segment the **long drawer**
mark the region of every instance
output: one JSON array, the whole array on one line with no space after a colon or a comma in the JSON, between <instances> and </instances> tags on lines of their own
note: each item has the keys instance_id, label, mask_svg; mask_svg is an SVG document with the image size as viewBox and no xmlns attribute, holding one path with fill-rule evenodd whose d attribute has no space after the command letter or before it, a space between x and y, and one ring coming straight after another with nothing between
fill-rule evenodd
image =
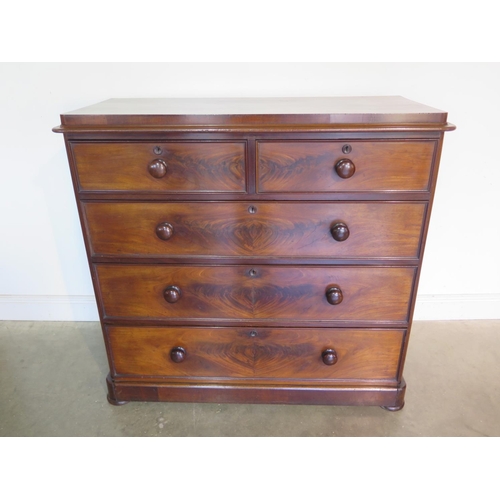
<instances>
[{"instance_id":1,"label":"long drawer","mask_svg":"<svg viewBox=\"0 0 500 500\"><path fill-rule=\"evenodd\" d=\"M239 328L132 327L114 326L107 329L117 376L139 376L181 378L221 378L225 377L240 378L307 379L344 382L348 380L395 380L404 332L400 330L300 329Z\"/></svg>"},{"instance_id":2,"label":"long drawer","mask_svg":"<svg viewBox=\"0 0 500 500\"><path fill-rule=\"evenodd\" d=\"M274 256L342 258L417 258L426 203L263 203L224 202L190 203L83 203L86 224L90 237L92 255L126 256L130 257L145 256L207 255L214 256Z\"/></svg>"},{"instance_id":3,"label":"long drawer","mask_svg":"<svg viewBox=\"0 0 500 500\"><path fill-rule=\"evenodd\" d=\"M105 143L72 143L71 146L77 171L79 187L81 191L118 191L210 192L245 192L246 188L245 178L246 174L245 164L246 142L218 142L134 143L117 142Z\"/></svg>"},{"instance_id":4,"label":"long drawer","mask_svg":"<svg viewBox=\"0 0 500 500\"><path fill-rule=\"evenodd\" d=\"M317 141L313 142L303 141L287 142L259 141L257 148L258 192L300 192L357 191L428 191L432 162L436 143L432 141ZM346 153L342 150L346 146L350 148Z\"/></svg>"},{"instance_id":5,"label":"long drawer","mask_svg":"<svg viewBox=\"0 0 500 500\"><path fill-rule=\"evenodd\" d=\"M136 319L250 319L326 321L406 321L409 313L410 294L415 272L414 267L356 267L334 266L329 267L255 266L211 266L131 265L97 264L96 269L99 280L105 316L109 318L118 317Z\"/></svg>"}]
</instances>

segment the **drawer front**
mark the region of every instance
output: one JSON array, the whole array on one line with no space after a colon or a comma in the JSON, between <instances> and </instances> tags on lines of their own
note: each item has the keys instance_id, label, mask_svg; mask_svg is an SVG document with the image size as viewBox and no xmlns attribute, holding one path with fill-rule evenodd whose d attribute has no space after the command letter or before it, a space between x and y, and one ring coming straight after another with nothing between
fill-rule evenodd
<instances>
[{"instance_id":1,"label":"drawer front","mask_svg":"<svg viewBox=\"0 0 500 500\"><path fill-rule=\"evenodd\" d=\"M318 321L352 320L361 321L406 321L415 269L410 267L331 267L215 266L211 267L156 265L152 266L100 264L96 266L106 316L141 319L280 319Z\"/></svg>"},{"instance_id":2,"label":"drawer front","mask_svg":"<svg viewBox=\"0 0 500 500\"><path fill-rule=\"evenodd\" d=\"M180 142L178 143L72 143L72 149L76 165L80 188L84 191L137 191L198 192L245 192L245 142L228 143L222 142ZM155 150L159 146L161 153Z\"/></svg>"},{"instance_id":3,"label":"drawer front","mask_svg":"<svg viewBox=\"0 0 500 500\"><path fill-rule=\"evenodd\" d=\"M336 142L271 142L259 141L257 151L258 173L258 192L310 192L347 191L426 191L429 187L430 172L436 143L432 141L355 142L342 141ZM341 178L334 167L343 159L348 159L354 166L354 173L349 178ZM352 171L352 166L345 163L343 168L339 170L342 175L349 175ZM349 154L342 153L342 147L347 144L353 148Z\"/></svg>"},{"instance_id":4,"label":"drawer front","mask_svg":"<svg viewBox=\"0 0 500 500\"><path fill-rule=\"evenodd\" d=\"M171 377L176 378L209 377L296 379L335 381L358 380L395 380L404 332L400 330L299 329L239 328L167 328L123 327L108 327L108 333L117 375ZM325 361L335 363L328 366Z\"/></svg>"},{"instance_id":5,"label":"drawer front","mask_svg":"<svg viewBox=\"0 0 500 500\"><path fill-rule=\"evenodd\" d=\"M208 255L213 256L271 256L337 258L417 258L426 203L230 203L83 203L83 204L93 255L142 256Z\"/></svg>"}]
</instances>

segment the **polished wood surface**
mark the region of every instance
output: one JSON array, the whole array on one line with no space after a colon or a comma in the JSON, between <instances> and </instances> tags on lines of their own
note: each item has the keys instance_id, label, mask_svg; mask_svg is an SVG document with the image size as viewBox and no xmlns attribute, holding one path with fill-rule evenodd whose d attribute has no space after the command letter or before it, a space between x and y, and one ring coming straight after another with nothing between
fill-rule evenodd
<instances>
[{"instance_id":1,"label":"polished wood surface","mask_svg":"<svg viewBox=\"0 0 500 500\"><path fill-rule=\"evenodd\" d=\"M155 228L155 234L160 240L167 241L173 236L174 232L173 226L167 222L159 222ZM129 233L129 226L122 234L126 234ZM88 227L93 228L94 226L91 221Z\"/></svg>"},{"instance_id":2,"label":"polished wood surface","mask_svg":"<svg viewBox=\"0 0 500 500\"><path fill-rule=\"evenodd\" d=\"M401 124L446 123L446 112L397 96L374 97L368 96L346 97L260 98L220 98L132 99L112 99L61 115L61 124L68 126L84 126L139 125L143 127L155 125L212 125L216 124L237 125L260 123L273 125L290 123L307 124L325 123L329 124L344 123L355 124L376 123Z\"/></svg>"},{"instance_id":3,"label":"polished wood surface","mask_svg":"<svg viewBox=\"0 0 500 500\"><path fill-rule=\"evenodd\" d=\"M339 385L334 383L317 385L311 382L304 387L297 379L290 385L265 384L252 381L248 384L232 382L231 384L223 383L185 383L153 381L148 382L138 378L134 380L122 380L118 378L109 383L109 400L118 402L113 404L122 404L129 401L189 402L230 403L246 404L250 403L277 404L338 405L359 405L380 406L384 408L403 408L406 385L404 379L395 385L386 381L375 384L363 384L359 380L348 385Z\"/></svg>"},{"instance_id":4,"label":"polished wood surface","mask_svg":"<svg viewBox=\"0 0 500 500\"><path fill-rule=\"evenodd\" d=\"M181 297L182 293L179 287L174 285L170 285L165 288L163 292L163 296L165 300L169 303L174 303L178 301Z\"/></svg>"},{"instance_id":5,"label":"polished wood surface","mask_svg":"<svg viewBox=\"0 0 500 500\"><path fill-rule=\"evenodd\" d=\"M334 349L328 348L323 351L321 356L322 360L325 365L331 366L337 363L338 361L338 357L337 353Z\"/></svg>"},{"instance_id":6,"label":"polished wood surface","mask_svg":"<svg viewBox=\"0 0 500 500\"><path fill-rule=\"evenodd\" d=\"M191 378L200 377L219 378L223 377L248 378L297 379L336 380L339 384L351 380L395 380L403 334L402 330L307 329L281 329L257 328L252 336L249 328L154 328L117 326L107 328L114 355L116 374L124 376L128 375L177 378Z\"/></svg>"},{"instance_id":7,"label":"polished wood surface","mask_svg":"<svg viewBox=\"0 0 500 500\"><path fill-rule=\"evenodd\" d=\"M183 362L186 358L186 350L182 347L175 347L170 350L170 356L171 360L175 363L179 363ZM117 351L115 358L119 355Z\"/></svg>"},{"instance_id":8,"label":"polished wood surface","mask_svg":"<svg viewBox=\"0 0 500 500\"><path fill-rule=\"evenodd\" d=\"M340 242L347 240L350 235L350 231L348 225L342 222L337 222L335 223L334 223L331 229L331 233L334 240Z\"/></svg>"},{"instance_id":9,"label":"polished wood surface","mask_svg":"<svg viewBox=\"0 0 500 500\"><path fill-rule=\"evenodd\" d=\"M305 141L291 142L259 141L257 146L258 192L302 192L387 190L422 191L428 190L431 166L436 145L436 141L321 141L313 142ZM334 168L342 160L349 160L356 169L349 175L350 170L345 166L339 169ZM347 156L341 151L346 142L352 146L352 150ZM341 177L337 170L344 172Z\"/></svg>"},{"instance_id":10,"label":"polished wood surface","mask_svg":"<svg viewBox=\"0 0 500 500\"><path fill-rule=\"evenodd\" d=\"M367 322L384 321L406 321L415 269L390 267L360 267L224 266L174 266L114 265L98 264L96 268L101 290L105 316L111 318L159 319L176 318L190 319L211 318L220 320L237 319L247 320L256 319L286 319L316 321L339 321L354 320ZM336 305L330 304L325 293L334 286L342 290L343 301ZM180 297L173 305L165 300L164 290L172 286L179 287Z\"/></svg>"},{"instance_id":11,"label":"polished wood surface","mask_svg":"<svg viewBox=\"0 0 500 500\"><path fill-rule=\"evenodd\" d=\"M327 289L326 294L325 292L326 298L328 303L332 305L339 305L343 300L344 296L341 288L337 286L335 286Z\"/></svg>"},{"instance_id":12,"label":"polished wood surface","mask_svg":"<svg viewBox=\"0 0 500 500\"><path fill-rule=\"evenodd\" d=\"M101 191L105 190L132 191L230 192L245 192L245 142L172 142L166 143L161 141L152 143L72 143L72 149L78 174L80 189L84 191ZM161 154L155 153L155 148L161 148Z\"/></svg>"},{"instance_id":13,"label":"polished wood surface","mask_svg":"<svg viewBox=\"0 0 500 500\"><path fill-rule=\"evenodd\" d=\"M344 258L417 258L426 203L284 203L229 203L83 203L87 227L90 234L93 255L140 256L194 256L209 255L232 256L274 256Z\"/></svg>"},{"instance_id":14,"label":"polished wood surface","mask_svg":"<svg viewBox=\"0 0 500 500\"><path fill-rule=\"evenodd\" d=\"M162 159L155 159L151 161L150 161L148 165L148 171L151 176L158 179L163 178L167 173L168 168L166 162Z\"/></svg>"},{"instance_id":15,"label":"polished wood surface","mask_svg":"<svg viewBox=\"0 0 500 500\"><path fill-rule=\"evenodd\" d=\"M447 113L398 97L354 97L350 98L216 99L116 99L61 115L61 125L53 130L63 133L110 366L107 382L109 403L119 405L129 401L153 401L379 405L391 411L403 408L406 385L403 372L424 248L435 189L444 132L456 128L447 121Z\"/></svg>"}]
</instances>

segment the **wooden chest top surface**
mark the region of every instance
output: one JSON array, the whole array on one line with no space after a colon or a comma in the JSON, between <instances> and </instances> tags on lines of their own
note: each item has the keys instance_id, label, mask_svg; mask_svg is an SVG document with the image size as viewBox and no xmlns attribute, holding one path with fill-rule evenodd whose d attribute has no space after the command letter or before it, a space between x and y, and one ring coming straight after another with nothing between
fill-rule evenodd
<instances>
[{"instance_id":1,"label":"wooden chest top surface","mask_svg":"<svg viewBox=\"0 0 500 500\"><path fill-rule=\"evenodd\" d=\"M100 103L62 114L61 119L62 126L123 126L138 125L147 126L164 125L172 126L195 125L260 125L313 124L385 124L389 125L408 124L446 124L447 113L399 96L360 96L354 97L252 98L190 98L110 99Z\"/></svg>"}]
</instances>

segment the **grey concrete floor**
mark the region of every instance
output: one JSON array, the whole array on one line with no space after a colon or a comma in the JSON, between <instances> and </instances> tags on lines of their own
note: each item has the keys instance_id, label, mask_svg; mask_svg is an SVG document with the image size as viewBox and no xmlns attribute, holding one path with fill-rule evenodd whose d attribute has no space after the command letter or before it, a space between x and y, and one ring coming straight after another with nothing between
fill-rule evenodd
<instances>
[{"instance_id":1,"label":"grey concrete floor","mask_svg":"<svg viewBox=\"0 0 500 500\"><path fill-rule=\"evenodd\" d=\"M107 404L105 380L108 369L99 323L53 322L0 322L0 436L500 436L500 321L418 322L414 324L405 370L407 384L406 405L400 412L391 413L376 407L352 407L277 405L252 405L189 403L132 403L119 407Z\"/></svg>"}]
</instances>

